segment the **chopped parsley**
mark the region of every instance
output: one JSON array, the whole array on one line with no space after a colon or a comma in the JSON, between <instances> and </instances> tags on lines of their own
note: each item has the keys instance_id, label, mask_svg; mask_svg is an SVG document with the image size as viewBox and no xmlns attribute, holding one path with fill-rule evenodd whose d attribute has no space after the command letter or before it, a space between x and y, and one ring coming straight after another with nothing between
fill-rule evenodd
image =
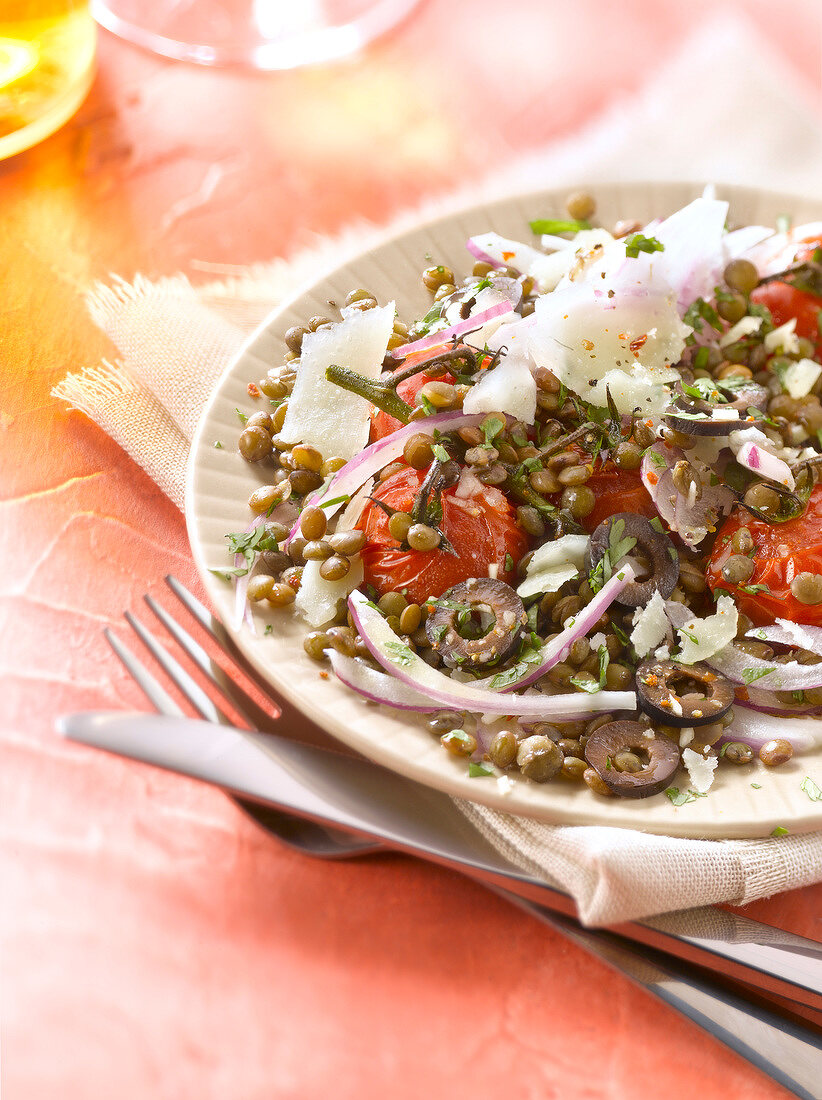
<instances>
[{"instance_id":1,"label":"chopped parsley","mask_svg":"<svg viewBox=\"0 0 822 1100\"><path fill-rule=\"evenodd\" d=\"M506 572L511 572L514 567L514 562L510 552L506 552L504 562L504 568Z\"/></svg>"},{"instance_id":2,"label":"chopped parsley","mask_svg":"<svg viewBox=\"0 0 822 1100\"><path fill-rule=\"evenodd\" d=\"M435 458L442 463L450 461L450 456L444 446L439 443L434 443L432 446L432 450Z\"/></svg>"},{"instance_id":3,"label":"chopped parsley","mask_svg":"<svg viewBox=\"0 0 822 1100\"><path fill-rule=\"evenodd\" d=\"M789 829L785 827L780 825L781 826L776 826L770 835L773 837L780 837L789 834Z\"/></svg>"},{"instance_id":4,"label":"chopped parsley","mask_svg":"<svg viewBox=\"0 0 822 1100\"><path fill-rule=\"evenodd\" d=\"M581 690L592 694L601 691L601 683L586 674L569 677L569 681Z\"/></svg>"},{"instance_id":5,"label":"chopped parsley","mask_svg":"<svg viewBox=\"0 0 822 1100\"><path fill-rule=\"evenodd\" d=\"M751 585L740 585L739 590L750 595L754 595L760 592L765 592L770 594L771 590L767 584L755 584ZM749 556L753 556L755 552L755 547L754 549Z\"/></svg>"},{"instance_id":6,"label":"chopped parsley","mask_svg":"<svg viewBox=\"0 0 822 1100\"><path fill-rule=\"evenodd\" d=\"M754 789L761 789L761 784L751 782L750 786Z\"/></svg>"},{"instance_id":7,"label":"chopped parsley","mask_svg":"<svg viewBox=\"0 0 822 1100\"><path fill-rule=\"evenodd\" d=\"M529 223L532 233L554 235L566 232L571 232L575 233L584 230L591 230L591 225L587 220L565 219L537 219Z\"/></svg>"},{"instance_id":8,"label":"chopped parsley","mask_svg":"<svg viewBox=\"0 0 822 1100\"><path fill-rule=\"evenodd\" d=\"M812 778L806 776L800 785L800 789L813 801L822 801L822 790Z\"/></svg>"},{"instance_id":9,"label":"chopped parsley","mask_svg":"<svg viewBox=\"0 0 822 1100\"><path fill-rule=\"evenodd\" d=\"M399 641L388 640L383 646L384 651L388 656L392 663L404 667L410 666L413 662L415 655L408 645Z\"/></svg>"},{"instance_id":10,"label":"chopped parsley","mask_svg":"<svg viewBox=\"0 0 822 1100\"><path fill-rule=\"evenodd\" d=\"M472 761L469 764L468 771L468 775L470 778L483 777L493 777L494 772L483 765Z\"/></svg>"},{"instance_id":11,"label":"chopped parsley","mask_svg":"<svg viewBox=\"0 0 822 1100\"><path fill-rule=\"evenodd\" d=\"M702 331L704 321L717 331L721 331L722 325L718 314L714 308L702 298L697 298L687 310L683 316L683 321L697 332Z\"/></svg>"},{"instance_id":12,"label":"chopped parsley","mask_svg":"<svg viewBox=\"0 0 822 1100\"><path fill-rule=\"evenodd\" d=\"M433 324L440 320L442 315L443 306L442 301L434 304L430 310L425 315L417 326L422 335L427 334Z\"/></svg>"},{"instance_id":13,"label":"chopped parsley","mask_svg":"<svg viewBox=\"0 0 822 1100\"><path fill-rule=\"evenodd\" d=\"M654 237L646 237L640 233L635 233L626 239L625 243L626 247L626 256L632 258L637 258L640 252L651 253L664 251L664 244Z\"/></svg>"},{"instance_id":14,"label":"chopped parsley","mask_svg":"<svg viewBox=\"0 0 822 1100\"><path fill-rule=\"evenodd\" d=\"M624 537L625 523L624 519L618 517L611 525L609 531L609 546L605 553L589 576L589 583L595 593L601 590L606 582L611 579L614 567L636 546L637 539L632 536Z\"/></svg>"},{"instance_id":15,"label":"chopped parsley","mask_svg":"<svg viewBox=\"0 0 822 1100\"><path fill-rule=\"evenodd\" d=\"M706 794L690 790L681 790L677 787L670 787L664 792L674 806L681 806L707 796Z\"/></svg>"},{"instance_id":16,"label":"chopped parsley","mask_svg":"<svg viewBox=\"0 0 822 1100\"><path fill-rule=\"evenodd\" d=\"M222 449L223 445L221 441L217 440L218 441L215 441L213 445L215 449Z\"/></svg>"},{"instance_id":17,"label":"chopped parsley","mask_svg":"<svg viewBox=\"0 0 822 1100\"><path fill-rule=\"evenodd\" d=\"M343 503L347 503L350 498L349 494L344 494L328 500L321 500L317 506L323 509Z\"/></svg>"},{"instance_id":18,"label":"chopped parsley","mask_svg":"<svg viewBox=\"0 0 822 1100\"><path fill-rule=\"evenodd\" d=\"M484 445L488 447L492 446L495 438L502 432L505 427L505 423L501 418L494 416L489 416L484 419L480 427L484 437Z\"/></svg>"},{"instance_id":19,"label":"chopped parsley","mask_svg":"<svg viewBox=\"0 0 822 1100\"><path fill-rule=\"evenodd\" d=\"M743 681L746 685L750 685L762 677L776 671L776 666L763 669L759 669L748 667L742 669L742 677Z\"/></svg>"},{"instance_id":20,"label":"chopped parsley","mask_svg":"<svg viewBox=\"0 0 822 1100\"><path fill-rule=\"evenodd\" d=\"M247 415L240 410L239 408L235 408L235 412L238 417L243 425L245 425L249 419Z\"/></svg>"},{"instance_id":21,"label":"chopped parsley","mask_svg":"<svg viewBox=\"0 0 822 1100\"><path fill-rule=\"evenodd\" d=\"M211 570L219 575L226 577L245 575L252 566L258 554L264 551L279 551L279 545L275 537L269 532L264 524L260 523L249 532L230 533L225 536L229 543L229 552L235 555L241 555L246 563L246 568L227 571Z\"/></svg>"},{"instance_id":22,"label":"chopped parsley","mask_svg":"<svg viewBox=\"0 0 822 1100\"><path fill-rule=\"evenodd\" d=\"M602 644L597 651L599 659L599 688L604 688L606 684L606 674L610 659L610 655L606 645Z\"/></svg>"},{"instance_id":23,"label":"chopped parsley","mask_svg":"<svg viewBox=\"0 0 822 1100\"><path fill-rule=\"evenodd\" d=\"M227 581L231 580L232 578L244 576L248 573L249 569L247 568L239 568L227 570L223 570L215 568L211 568L209 571L221 578Z\"/></svg>"},{"instance_id":24,"label":"chopped parsley","mask_svg":"<svg viewBox=\"0 0 822 1100\"><path fill-rule=\"evenodd\" d=\"M519 680L525 677L534 666L539 664L541 657L541 647L533 645L533 638L528 648L524 649L516 663L509 668L496 674L487 681L488 690L496 691L514 684Z\"/></svg>"}]
</instances>

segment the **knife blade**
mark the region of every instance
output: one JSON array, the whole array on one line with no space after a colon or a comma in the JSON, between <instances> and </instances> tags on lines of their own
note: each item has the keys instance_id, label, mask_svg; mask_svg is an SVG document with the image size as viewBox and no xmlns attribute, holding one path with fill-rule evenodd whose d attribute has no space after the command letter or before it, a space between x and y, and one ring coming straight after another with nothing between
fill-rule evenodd
<instances>
[{"instance_id":1,"label":"knife blade","mask_svg":"<svg viewBox=\"0 0 822 1100\"><path fill-rule=\"evenodd\" d=\"M271 735L216 725L195 719L115 712L90 712L61 717L57 730L69 739L208 782L233 794L382 843L391 848L448 866L485 884L500 888L565 916L577 916L572 898L508 861L456 810L449 796L405 778L371 762ZM655 919L620 924L612 930L655 949L696 964L731 981L746 983L772 996L817 1026L822 1020L822 945L709 906Z\"/></svg>"}]
</instances>

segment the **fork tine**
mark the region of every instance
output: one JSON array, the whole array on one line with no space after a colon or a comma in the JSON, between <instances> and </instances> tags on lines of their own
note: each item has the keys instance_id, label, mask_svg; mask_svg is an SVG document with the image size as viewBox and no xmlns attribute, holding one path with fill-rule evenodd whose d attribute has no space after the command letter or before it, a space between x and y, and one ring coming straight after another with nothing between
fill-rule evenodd
<instances>
[{"instance_id":1,"label":"fork tine","mask_svg":"<svg viewBox=\"0 0 822 1100\"><path fill-rule=\"evenodd\" d=\"M221 666L211 659L205 650L172 616L167 610L160 605L150 595L144 595L145 602L184 651L208 678L212 684L219 689L251 726L259 730L278 730L277 720L263 710L240 685L234 682Z\"/></svg>"},{"instance_id":2,"label":"fork tine","mask_svg":"<svg viewBox=\"0 0 822 1100\"><path fill-rule=\"evenodd\" d=\"M224 725L233 725L230 719L210 698L185 670L152 635L145 626L130 613L126 611L125 619L170 678L201 716L208 721Z\"/></svg>"},{"instance_id":3,"label":"fork tine","mask_svg":"<svg viewBox=\"0 0 822 1100\"><path fill-rule=\"evenodd\" d=\"M284 728L299 740L333 751L351 751L341 747L327 732L300 712L289 700L272 691L271 686L244 655L222 623L173 575L167 575L165 579L171 590L191 615L210 635L216 643L260 690L265 698L271 700L281 713L274 732L282 732Z\"/></svg>"},{"instance_id":4,"label":"fork tine","mask_svg":"<svg viewBox=\"0 0 822 1100\"><path fill-rule=\"evenodd\" d=\"M271 686L264 680L238 647L222 623L173 575L167 575L165 581L186 609L243 671L256 686L282 710L291 706L286 701L272 696Z\"/></svg>"},{"instance_id":5,"label":"fork tine","mask_svg":"<svg viewBox=\"0 0 822 1100\"><path fill-rule=\"evenodd\" d=\"M110 646L149 701L161 714L184 717L184 712L146 668L115 634L110 629L106 628L103 633Z\"/></svg>"},{"instance_id":6,"label":"fork tine","mask_svg":"<svg viewBox=\"0 0 822 1100\"><path fill-rule=\"evenodd\" d=\"M167 584L189 612L196 620L218 643L226 648L232 648L233 642L220 621L173 575L169 574L165 578Z\"/></svg>"}]
</instances>

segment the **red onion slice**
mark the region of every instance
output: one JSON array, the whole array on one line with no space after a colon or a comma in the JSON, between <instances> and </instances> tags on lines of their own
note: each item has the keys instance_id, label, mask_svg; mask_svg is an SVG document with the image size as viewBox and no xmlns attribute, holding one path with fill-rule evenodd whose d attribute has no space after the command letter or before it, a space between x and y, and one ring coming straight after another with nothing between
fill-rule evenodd
<instances>
[{"instance_id":1,"label":"red onion slice","mask_svg":"<svg viewBox=\"0 0 822 1100\"><path fill-rule=\"evenodd\" d=\"M822 687L822 664L807 665L796 662L779 663L752 656L731 644L706 659L706 663L736 684L755 685L757 689L780 691L806 690Z\"/></svg>"},{"instance_id":2,"label":"red onion slice","mask_svg":"<svg viewBox=\"0 0 822 1100\"><path fill-rule=\"evenodd\" d=\"M436 331L418 340L393 349L389 354L394 358L400 359L417 352L448 343L452 340L458 338L479 328L498 317L512 312L512 306L510 301L506 299L494 305L447 328Z\"/></svg>"},{"instance_id":3,"label":"red onion slice","mask_svg":"<svg viewBox=\"0 0 822 1100\"><path fill-rule=\"evenodd\" d=\"M379 703L403 710L425 712L440 709L438 705L431 702L425 695L403 683L395 677L379 671L360 660L345 656L330 648L328 653L333 670L339 680L348 687L371 702Z\"/></svg>"},{"instance_id":4,"label":"red onion slice","mask_svg":"<svg viewBox=\"0 0 822 1100\"><path fill-rule=\"evenodd\" d=\"M735 705L763 713L786 716L792 715L811 716L822 716L822 705L803 703L786 702L778 697L776 693L751 687L746 689L738 687Z\"/></svg>"},{"instance_id":5,"label":"red onion slice","mask_svg":"<svg viewBox=\"0 0 822 1100\"><path fill-rule=\"evenodd\" d=\"M793 718L762 713L746 708L739 707L735 710L733 722L727 727L719 744L723 744L732 741L744 742L757 750L768 741L774 739L784 739L789 741L797 752L803 752L822 746L822 722L814 718Z\"/></svg>"},{"instance_id":6,"label":"red onion slice","mask_svg":"<svg viewBox=\"0 0 822 1100\"><path fill-rule=\"evenodd\" d=\"M763 641L799 647L822 657L822 628L809 625L800 624L787 620L778 618L773 626L756 627L747 632L747 636Z\"/></svg>"},{"instance_id":7,"label":"red onion slice","mask_svg":"<svg viewBox=\"0 0 822 1100\"><path fill-rule=\"evenodd\" d=\"M398 637L377 609L358 591L354 591L348 601L354 624L376 661L403 684L431 700L433 706L485 714L512 715L566 721L606 711L636 710L636 696L634 692L601 691L593 694L579 693L556 695L513 695L496 692L468 683L462 683L429 666Z\"/></svg>"},{"instance_id":8,"label":"red onion slice","mask_svg":"<svg viewBox=\"0 0 822 1100\"><path fill-rule=\"evenodd\" d=\"M711 485L711 470L692 458L691 465L700 476L701 494L698 500L690 500L678 492L673 481L673 468L678 461L685 458L684 452L658 441L648 449L643 457L640 472L643 483L648 491L660 516L672 532L679 534L685 543L693 548L699 545L710 531L714 530L719 517L730 510L734 501L732 492L724 485Z\"/></svg>"},{"instance_id":9,"label":"red onion slice","mask_svg":"<svg viewBox=\"0 0 822 1100\"><path fill-rule=\"evenodd\" d=\"M539 663L535 668L513 684L500 688L503 693L529 686L566 657L573 642L579 638L586 636L623 589L634 579L635 574L631 565L626 561L592 599L569 623L562 633L542 647ZM490 684L496 678L492 676L480 683Z\"/></svg>"},{"instance_id":10,"label":"red onion slice","mask_svg":"<svg viewBox=\"0 0 822 1100\"><path fill-rule=\"evenodd\" d=\"M736 451L736 459L739 464L764 478L785 486L788 490L793 490L795 486L795 479L788 464L752 442L746 442Z\"/></svg>"},{"instance_id":11,"label":"red onion slice","mask_svg":"<svg viewBox=\"0 0 822 1100\"><path fill-rule=\"evenodd\" d=\"M492 263L497 267L510 266L525 274L532 264L545 258L545 253L528 244L503 237L493 231L469 237L465 247L476 257ZM480 251L483 255L479 256Z\"/></svg>"},{"instance_id":12,"label":"red onion slice","mask_svg":"<svg viewBox=\"0 0 822 1100\"><path fill-rule=\"evenodd\" d=\"M504 262L495 258L479 246L474 238L469 238L466 243L467 250L479 261L490 264L494 269L505 267Z\"/></svg>"},{"instance_id":13,"label":"red onion slice","mask_svg":"<svg viewBox=\"0 0 822 1100\"><path fill-rule=\"evenodd\" d=\"M413 435L443 433L462 427L479 424L487 414L445 413L413 421L387 436L368 446L336 472L326 487L319 490L305 501L305 506L322 506L323 501L338 501L323 508L327 519L336 514L368 479L374 476L388 464L401 457L406 442ZM299 530L299 518L292 528L284 545L288 546Z\"/></svg>"}]
</instances>

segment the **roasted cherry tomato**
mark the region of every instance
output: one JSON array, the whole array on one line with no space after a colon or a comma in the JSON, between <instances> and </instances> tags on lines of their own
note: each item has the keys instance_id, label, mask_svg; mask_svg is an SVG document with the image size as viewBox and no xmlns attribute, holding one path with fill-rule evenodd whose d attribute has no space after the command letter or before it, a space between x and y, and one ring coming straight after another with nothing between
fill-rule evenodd
<instances>
[{"instance_id":1,"label":"roasted cherry tomato","mask_svg":"<svg viewBox=\"0 0 822 1100\"><path fill-rule=\"evenodd\" d=\"M725 590L732 594L739 608L755 623L760 625L771 624L778 616L805 624L822 625L822 605L808 605L796 600L791 591L791 582L801 572L822 573L822 483L813 489L807 509L801 517L781 524L767 524L739 507L734 510L719 530L706 575L711 590ZM729 584L722 576L722 567L733 553L731 538L743 526L749 528L756 548L753 555L754 572L744 585Z\"/></svg>"},{"instance_id":2,"label":"roasted cherry tomato","mask_svg":"<svg viewBox=\"0 0 822 1100\"><path fill-rule=\"evenodd\" d=\"M822 298L780 281L774 281L756 288L751 295L752 300L766 306L772 314L774 323L777 327L796 317L795 331L798 336L807 338L815 344L817 358L822 355L822 333L819 326L820 309L822 309ZM822 238L818 237L798 242L795 257L796 263L802 263L810 259L817 248L822 247Z\"/></svg>"},{"instance_id":3,"label":"roasted cherry tomato","mask_svg":"<svg viewBox=\"0 0 822 1100\"><path fill-rule=\"evenodd\" d=\"M612 461L608 460L595 469L587 484L594 494L596 501L593 511L586 517L580 521L587 531L593 531L602 521L615 514L628 512L651 519L658 515L652 500L640 477L639 471L619 470Z\"/></svg>"},{"instance_id":4,"label":"roasted cherry tomato","mask_svg":"<svg viewBox=\"0 0 822 1100\"><path fill-rule=\"evenodd\" d=\"M754 290L751 296L752 300L764 305L768 308L777 327L795 317L796 323L795 332L797 336L807 338L815 345L816 357L822 356L822 336L820 332L818 320L822 306L821 298L783 282L775 281L764 285Z\"/></svg>"},{"instance_id":5,"label":"roasted cherry tomato","mask_svg":"<svg viewBox=\"0 0 822 1100\"><path fill-rule=\"evenodd\" d=\"M426 372L422 371L397 384L396 391L398 396L413 408L418 391L427 383L435 379ZM403 426L398 420L381 410L377 410L372 423L371 434L371 441L374 442L391 434ZM434 347L409 355L396 369L401 370L416 362L423 362L442 353L443 347ZM436 375L436 380L453 384L455 380L454 375L447 373Z\"/></svg>"},{"instance_id":6,"label":"roasted cherry tomato","mask_svg":"<svg viewBox=\"0 0 822 1100\"><path fill-rule=\"evenodd\" d=\"M442 549L430 551L403 550L388 532L388 516L378 505L368 502L357 526L366 533L367 541L362 553L365 583L372 585L381 594L395 590L404 592L408 599L418 603L440 595L453 585L473 577L489 575L489 566L496 566L498 579L513 583L516 579L516 565L528 548L528 536L516 525L513 509L503 494L496 488L484 485L482 495L463 499L456 497L456 487L444 490L441 497L443 515L440 527L457 553L452 554ZM394 510L409 511L426 472L408 468L399 471L377 485L372 495ZM506 569L506 555L510 555L511 569Z\"/></svg>"}]
</instances>

